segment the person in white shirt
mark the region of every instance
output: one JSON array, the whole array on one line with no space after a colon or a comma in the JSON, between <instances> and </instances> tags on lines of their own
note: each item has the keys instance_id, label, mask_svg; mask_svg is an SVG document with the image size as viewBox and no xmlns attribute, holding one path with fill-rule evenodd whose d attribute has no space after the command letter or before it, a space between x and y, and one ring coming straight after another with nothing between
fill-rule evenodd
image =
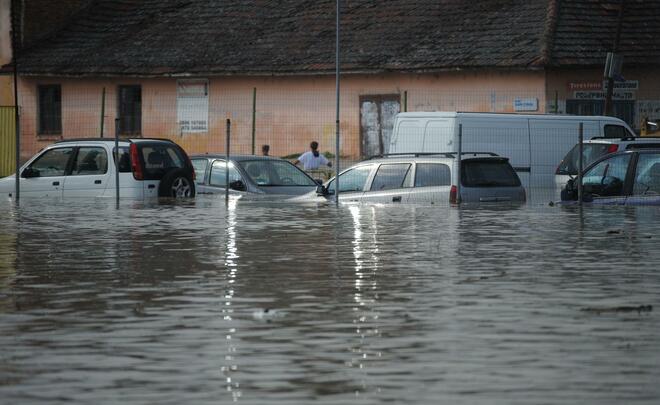
<instances>
[{"instance_id":1,"label":"person in white shirt","mask_svg":"<svg viewBox=\"0 0 660 405\"><path fill-rule=\"evenodd\" d=\"M302 154L294 163L296 166L298 163L302 163L305 170L312 170L317 169L321 166L326 166L330 167L332 166L331 162L326 159L323 155L319 153L318 148L318 142L314 141L310 143L311 152L310 150Z\"/></svg>"}]
</instances>

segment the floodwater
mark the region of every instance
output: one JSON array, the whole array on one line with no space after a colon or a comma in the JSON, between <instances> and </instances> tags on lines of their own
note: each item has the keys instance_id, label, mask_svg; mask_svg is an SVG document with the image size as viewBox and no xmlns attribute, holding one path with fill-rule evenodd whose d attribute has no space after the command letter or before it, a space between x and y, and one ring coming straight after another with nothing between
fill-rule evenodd
<instances>
[{"instance_id":1,"label":"floodwater","mask_svg":"<svg viewBox=\"0 0 660 405\"><path fill-rule=\"evenodd\" d=\"M660 399L660 210L655 207L608 207L583 209L530 204L520 207L354 206L267 204L232 200L227 209L222 199L199 198L188 203L122 203L119 210L108 200L24 201L18 209L7 201L0 202L0 404L116 403L127 404L309 403L346 404L408 403L425 404L657 404Z\"/></svg>"}]
</instances>

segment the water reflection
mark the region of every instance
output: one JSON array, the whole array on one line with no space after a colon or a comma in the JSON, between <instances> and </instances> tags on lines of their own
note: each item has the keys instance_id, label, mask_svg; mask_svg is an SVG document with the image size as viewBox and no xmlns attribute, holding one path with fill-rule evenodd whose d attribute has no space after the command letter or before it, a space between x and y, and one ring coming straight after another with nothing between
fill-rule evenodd
<instances>
[{"instance_id":1,"label":"water reflection","mask_svg":"<svg viewBox=\"0 0 660 405\"><path fill-rule=\"evenodd\" d=\"M187 204L125 203L116 211L113 203L96 200L0 207L0 381L0 397L7 403L53 403L90 402L159 403L278 402L375 403L412 401L422 403L652 403L659 395L660 342L657 338L660 285L660 247L657 242L660 211L653 207L552 208L545 206L454 208L450 207L332 206L270 204L202 198ZM634 305L653 305L654 311L641 313L600 310Z\"/></svg>"}]
</instances>

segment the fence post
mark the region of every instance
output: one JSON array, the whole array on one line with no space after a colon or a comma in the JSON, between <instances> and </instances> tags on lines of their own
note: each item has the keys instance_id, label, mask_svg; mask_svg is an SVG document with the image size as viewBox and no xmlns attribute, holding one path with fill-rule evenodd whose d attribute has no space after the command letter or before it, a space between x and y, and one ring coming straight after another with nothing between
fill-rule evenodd
<instances>
[{"instance_id":1,"label":"fence post","mask_svg":"<svg viewBox=\"0 0 660 405\"><path fill-rule=\"evenodd\" d=\"M256 128L256 105L257 87L253 88L253 95L252 116L252 155L255 155L255 150Z\"/></svg>"},{"instance_id":2,"label":"fence post","mask_svg":"<svg viewBox=\"0 0 660 405\"><path fill-rule=\"evenodd\" d=\"M458 139L458 152L456 157L457 167L457 181L456 188L457 190L456 203L459 204L461 203L461 181L462 169L461 165L462 155L462 124L459 124Z\"/></svg>"},{"instance_id":3,"label":"fence post","mask_svg":"<svg viewBox=\"0 0 660 405\"><path fill-rule=\"evenodd\" d=\"M105 109L106 89L107 88L103 87L102 92L101 114L100 123L100 138L104 138L104 125Z\"/></svg>"},{"instance_id":4,"label":"fence post","mask_svg":"<svg viewBox=\"0 0 660 405\"><path fill-rule=\"evenodd\" d=\"M578 162L578 174L577 178L578 186L578 204L582 206L583 200L583 180L582 182L583 174L583 123L580 123L579 126L578 149L579 153Z\"/></svg>"},{"instance_id":5,"label":"fence post","mask_svg":"<svg viewBox=\"0 0 660 405\"><path fill-rule=\"evenodd\" d=\"M119 206L120 193L119 176L119 134L120 130L119 129L119 118L115 118L115 149L114 153L115 169L115 181L116 201L117 209Z\"/></svg>"},{"instance_id":6,"label":"fence post","mask_svg":"<svg viewBox=\"0 0 660 405\"><path fill-rule=\"evenodd\" d=\"M228 205L229 199L229 166L230 160L229 162L230 154L230 136L231 120L227 118L226 123L226 162L225 160L226 165L225 186L225 199L226 205Z\"/></svg>"}]
</instances>

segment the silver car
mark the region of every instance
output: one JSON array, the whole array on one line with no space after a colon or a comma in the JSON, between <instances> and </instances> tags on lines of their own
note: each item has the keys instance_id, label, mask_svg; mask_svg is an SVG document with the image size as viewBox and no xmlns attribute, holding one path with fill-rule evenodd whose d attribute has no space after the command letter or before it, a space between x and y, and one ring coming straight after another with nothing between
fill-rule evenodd
<instances>
[{"instance_id":1,"label":"silver car","mask_svg":"<svg viewBox=\"0 0 660 405\"><path fill-rule=\"evenodd\" d=\"M248 155L230 155L228 164L224 155L192 155L191 159L196 175L197 194L208 194L225 193L228 178L230 194L278 195L297 196L313 191L322 181L316 181L303 171L288 161L275 157ZM227 167L229 172L227 177Z\"/></svg>"},{"instance_id":2,"label":"silver car","mask_svg":"<svg viewBox=\"0 0 660 405\"><path fill-rule=\"evenodd\" d=\"M458 188L457 160L455 152L442 154L407 154L368 160L351 167L340 174L340 201L351 203L413 203L428 204L457 202L459 189L462 202L471 203L498 202L525 202L526 194L518 176L506 158L484 153L464 153L461 162L461 182ZM313 192L294 199L298 201L321 201L334 199L335 189L334 178Z\"/></svg>"}]
</instances>

